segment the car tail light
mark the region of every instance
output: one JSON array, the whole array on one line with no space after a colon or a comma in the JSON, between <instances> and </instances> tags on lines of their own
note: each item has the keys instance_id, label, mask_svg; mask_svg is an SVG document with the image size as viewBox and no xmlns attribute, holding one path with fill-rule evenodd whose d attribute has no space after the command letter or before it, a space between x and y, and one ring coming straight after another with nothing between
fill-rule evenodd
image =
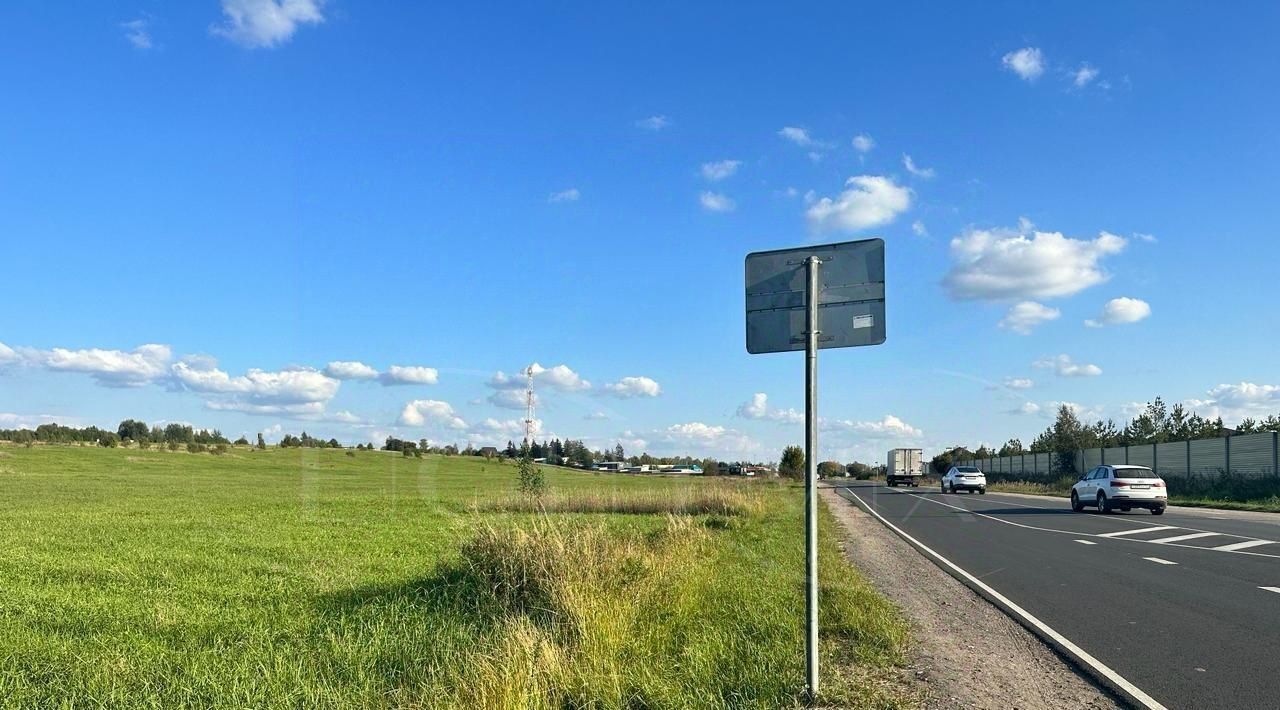
<instances>
[{"instance_id":1,"label":"car tail light","mask_svg":"<svg viewBox=\"0 0 1280 710\"><path fill-rule=\"evenodd\" d=\"M1151 483L1152 487L1157 488L1164 488L1165 484L1163 480L1158 480Z\"/></svg>"},{"instance_id":2,"label":"car tail light","mask_svg":"<svg viewBox=\"0 0 1280 710\"><path fill-rule=\"evenodd\" d=\"M1110 480L1110 487L1126 487L1130 485L1128 482L1124 481L1114 480Z\"/></svg>"}]
</instances>

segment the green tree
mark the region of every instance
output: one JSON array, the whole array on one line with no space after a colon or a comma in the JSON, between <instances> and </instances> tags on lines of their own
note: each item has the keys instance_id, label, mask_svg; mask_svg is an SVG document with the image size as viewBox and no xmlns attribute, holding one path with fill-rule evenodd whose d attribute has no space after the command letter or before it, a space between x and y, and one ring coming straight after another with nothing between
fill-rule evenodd
<instances>
[{"instance_id":1,"label":"green tree","mask_svg":"<svg viewBox=\"0 0 1280 710\"><path fill-rule=\"evenodd\" d=\"M520 493L539 499L547 491L547 485L541 469L533 463L530 449L526 447L519 461L517 474L518 478L518 489Z\"/></svg>"},{"instance_id":2,"label":"green tree","mask_svg":"<svg viewBox=\"0 0 1280 710\"><path fill-rule=\"evenodd\" d=\"M794 478L802 478L805 473L805 466L806 462L804 450L798 446L788 446L784 448L779 464L779 471L780 475Z\"/></svg>"},{"instance_id":3,"label":"green tree","mask_svg":"<svg viewBox=\"0 0 1280 710\"><path fill-rule=\"evenodd\" d=\"M845 466L835 461L823 461L818 463L818 475L823 478L842 476L845 472Z\"/></svg>"},{"instance_id":4,"label":"green tree","mask_svg":"<svg viewBox=\"0 0 1280 710\"><path fill-rule=\"evenodd\" d=\"M136 441L149 437L150 433L150 429L145 422L132 419L127 419L120 422L117 430L117 434L120 439L130 439Z\"/></svg>"},{"instance_id":5,"label":"green tree","mask_svg":"<svg viewBox=\"0 0 1280 710\"><path fill-rule=\"evenodd\" d=\"M1001 448L998 453L1000 457L1022 455L1025 451L1020 439L1012 438L1005 443Z\"/></svg>"},{"instance_id":6,"label":"green tree","mask_svg":"<svg viewBox=\"0 0 1280 710\"><path fill-rule=\"evenodd\" d=\"M260 450L264 450L267 448L265 440L263 433L259 432L257 435L257 441L256 448Z\"/></svg>"}]
</instances>

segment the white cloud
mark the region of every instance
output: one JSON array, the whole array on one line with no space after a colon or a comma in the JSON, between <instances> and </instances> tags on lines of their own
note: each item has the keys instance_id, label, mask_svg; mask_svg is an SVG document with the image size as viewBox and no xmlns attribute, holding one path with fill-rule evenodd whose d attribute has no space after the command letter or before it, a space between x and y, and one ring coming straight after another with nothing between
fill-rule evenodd
<instances>
[{"instance_id":1,"label":"white cloud","mask_svg":"<svg viewBox=\"0 0 1280 710\"><path fill-rule=\"evenodd\" d=\"M1068 407L1077 417L1083 421L1088 421L1098 419L1102 417L1104 413L1104 407L1100 406L1086 406L1074 402L1064 401L1050 401L1040 408L1040 412L1047 416L1052 417L1056 416L1057 411L1063 406Z\"/></svg>"},{"instance_id":2,"label":"white cloud","mask_svg":"<svg viewBox=\"0 0 1280 710\"><path fill-rule=\"evenodd\" d=\"M580 191L576 188L569 188L562 191L552 193L548 198L548 202L554 203L565 202L572 202L580 200Z\"/></svg>"},{"instance_id":3,"label":"white cloud","mask_svg":"<svg viewBox=\"0 0 1280 710\"><path fill-rule=\"evenodd\" d=\"M324 369L324 374L329 377L340 380L367 380L377 378L379 374L377 370L359 361L331 361Z\"/></svg>"},{"instance_id":4,"label":"white cloud","mask_svg":"<svg viewBox=\"0 0 1280 710\"><path fill-rule=\"evenodd\" d=\"M1068 354L1061 354L1056 356L1043 358L1033 363L1034 367L1053 370L1059 377L1074 377L1097 376L1102 374L1102 369L1093 364L1076 363Z\"/></svg>"},{"instance_id":5,"label":"white cloud","mask_svg":"<svg viewBox=\"0 0 1280 710\"><path fill-rule=\"evenodd\" d=\"M943 282L953 298L999 300L1017 298L1051 298L1071 295L1107 280L1110 276L1098 265L1102 258L1119 253L1126 245L1126 239L1104 231L1094 240L1071 239L1060 233L1036 231L1024 220L1017 229L970 230L951 241L950 248L953 265Z\"/></svg>"},{"instance_id":6,"label":"white cloud","mask_svg":"<svg viewBox=\"0 0 1280 710\"><path fill-rule=\"evenodd\" d=\"M45 414L29 415L4 412L0 412L0 428L11 429L34 429L42 424L57 423L66 426L80 426L80 421L77 417Z\"/></svg>"},{"instance_id":7,"label":"white cloud","mask_svg":"<svg viewBox=\"0 0 1280 710\"><path fill-rule=\"evenodd\" d=\"M30 350L25 353L29 359L51 370L88 373L101 385L115 387L135 387L147 384L165 376L171 356L171 351L168 345L147 344L130 351L96 349L70 350L58 347L47 351Z\"/></svg>"},{"instance_id":8,"label":"white cloud","mask_svg":"<svg viewBox=\"0 0 1280 710\"><path fill-rule=\"evenodd\" d=\"M1006 388L1013 389L1028 389L1034 386L1034 381L1029 378L1008 377L1004 379L1003 383Z\"/></svg>"},{"instance_id":9,"label":"white cloud","mask_svg":"<svg viewBox=\"0 0 1280 710\"><path fill-rule=\"evenodd\" d=\"M900 214L910 208L911 194L909 189L899 186L889 177L863 175L851 177L845 182L848 188L834 200L825 196L810 205L806 213L810 226L818 232L837 231L859 231L889 224Z\"/></svg>"},{"instance_id":10,"label":"white cloud","mask_svg":"<svg viewBox=\"0 0 1280 710\"><path fill-rule=\"evenodd\" d=\"M912 223L911 228L914 234L921 237L927 237L929 234L927 229L923 222L919 220L917 220Z\"/></svg>"},{"instance_id":11,"label":"white cloud","mask_svg":"<svg viewBox=\"0 0 1280 710\"><path fill-rule=\"evenodd\" d=\"M700 204L705 210L713 212L728 212L733 211L736 207L736 203L730 198L723 194L707 191L700 193L699 200Z\"/></svg>"},{"instance_id":12,"label":"white cloud","mask_svg":"<svg viewBox=\"0 0 1280 710\"><path fill-rule=\"evenodd\" d=\"M635 125L640 128L652 131L658 131L662 130L670 125L669 119L664 115L655 115L636 121Z\"/></svg>"},{"instance_id":13,"label":"white cloud","mask_svg":"<svg viewBox=\"0 0 1280 710\"><path fill-rule=\"evenodd\" d=\"M222 0L222 10L226 16L225 23L210 28L213 34L224 37L247 48L268 48L277 46L289 40L300 24L317 24L325 21L321 9L324 0Z\"/></svg>"},{"instance_id":14,"label":"white cloud","mask_svg":"<svg viewBox=\"0 0 1280 710\"><path fill-rule=\"evenodd\" d=\"M658 397L661 393L661 387L657 382L650 378L642 376L629 376L621 378L618 382L603 385L603 390L610 395L620 398L649 397Z\"/></svg>"},{"instance_id":15,"label":"white cloud","mask_svg":"<svg viewBox=\"0 0 1280 710\"><path fill-rule=\"evenodd\" d=\"M1070 74L1074 88L1083 88L1095 80L1099 74L1099 70L1086 63Z\"/></svg>"},{"instance_id":16,"label":"white cloud","mask_svg":"<svg viewBox=\"0 0 1280 710\"><path fill-rule=\"evenodd\" d=\"M0 342L0 365L18 362L21 358L16 351L6 345L2 342Z\"/></svg>"},{"instance_id":17,"label":"white cloud","mask_svg":"<svg viewBox=\"0 0 1280 710\"><path fill-rule=\"evenodd\" d=\"M1002 320L998 322L998 327L1023 335L1029 335L1034 328L1042 323L1059 318L1062 313L1058 310L1033 301L1023 301L1012 306Z\"/></svg>"},{"instance_id":18,"label":"white cloud","mask_svg":"<svg viewBox=\"0 0 1280 710\"><path fill-rule=\"evenodd\" d=\"M1280 385L1258 384L1250 382L1241 382L1237 384L1219 384L1208 391L1209 400L1190 400L1191 405L1218 409L1228 417L1233 419L1251 416L1262 416L1274 414L1280 409Z\"/></svg>"},{"instance_id":19,"label":"white cloud","mask_svg":"<svg viewBox=\"0 0 1280 710\"><path fill-rule=\"evenodd\" d=\"M226 409L236 402L245 402L250 405L287 405L324 403L335 395L339 387L339 381L311 368L295 368L272 372L255 369L248 370L244 375L234 377L215 367L200 366L185 362L173 364L172 371L174 379L187 389L196 392L214 394L237 395L231 402L222 402Z\"/></svg>"},{"instance_id":20,"label":"white cloud","mask_svg":"<svg viewBox=\"0 0 1280 710\"><path fill-rule=\"evenodd\" d=\"M925 179L932 179L935 175L935 170L932 168L922 168L917 166L909 154L902 154L902 161L905 168L912 175Z\"/></svg>"},{"instance_id":21,"label":"white cloud","mask_svg":"<svg viewBox=\"0 0 1280 710\"><path fill-rule=\"evenodd\" d=\"M121 28L125 29L125 38L137 49L145 50L151 49L153 45L149 30L149 21L141 18L121 23Z\"/></svg>"},{"instance_id":22,"label":"white cloud","mask_svg":"<svg viewBox=\"0 0 1280 710\"><path fill-rule=\"evenodd\" d=\"M810 146L815 144L815 141L811 138L806 129L797 127L788 126L778 130L777 135L799 146Z\"/></svg>"},{"instance_id":23,"label":"white cloud","mask_svg":"<svg viewBox=\"0 0 1280 710\"><path fill-rule=\"evenodd\" d=\"M759 445L741 432L721 426L694 421L670 426L653 433L653 438L662 450L695 456L713 454L720 458L729 459L746 458L748 454L759 450ZM630 432L624 432L625 435L635 436Z\"/></svg>"},{"instance_id":24,"label":"white cloud","mask_svg":"<svg viewBox=\"0 0 1280 710\"><path fill-rule=\"evenodd\" d=\"M587 390L591 388L591 383L567 366L562 364L550 368L546 368L535 362L529 366L534 374L535 386L545 386L564 392L574 392ZM494 389L523 389L526 385L526 378L523 367L520 372L510 375L500 370L487 382L488 386Z\"/></svg>"},{"instance_id":25,"label":"white cloud","mask_svg":"<svg viewBox=\"0 0 1280 710\"><path fill-rule=\"evenodd\" d=\"M485 400L491 404L500 408L521 411L527 410L527 402L526 395L523 391L511 389L500 389L491 393ZM541 400L536 392L534 395L534 403L535 407L539 405Z\"/></svg>"},{"instance_id":26,"label":"white cloud","mask_svg":"<svg viewBox=\"0 0 1280 710\"><path fill-rule=\"evenodd\" d=\"M873 138L866 134L859 134L852 139L852 145L854 149L860 153L866 153L875 148L876 144Z\"/></svg>"},{"instance_id":27,"label":"white cloud","mask_svg":"<svg viewBox=\"0 0 1280 710\"><path fill-rule=\"evenodd\" d=\"M217 411L232 411L261 416L283 416L296 419L311 420L319 420L325 416L325 403L320 401L288 404L260 404L240 399L210 400L205 402L205 407L210 410Z\"/></svg>"},{"instance_id":28,"label":"white cloud","mask_svg":"<svg viewBox=\"0 0 1280 710\"><path fill-rule=\"evenodd\" d=\"M1125 297L1121 297L1110 300L1104 305L1102 314L1096 319L1091 319L1084 321L1087 326L1096 328L1113 325L1133 323L1145 319L1151 315L1151 309L1148 303L1142 300Z\"/></svg>"},{"instance_id":29,"label":"white cloud","mask_svg":"<svg viewBox=\"0 0 1280 710\"><path fill-rule=\"evenodd\" d=\"M610 416L605 412L599 411L587 414L583 418L584 420L593 421L602 421L609 420Z\"/></svg>"},{"instance_id":30,"label":"white cloud","mask_svg":"<svg viewBox=\"0 0 1280 710\"><path fill-rule=\"evenodd\" d=\"M719 181L730 177L736 173L741 164L740 160L725 160L703 163L701 166L701 173L704 178L710 181Z\"/></svg>"},{"instance_id":31,"label":"white cloud","mask_svg":"<svg viewBox=\"0 0 1280 710\"><path fill-rule=\"evenodd\" d=\"M839 431L856 433L869 438L887 439L892 438L918 438L924 434L921 430L908 424L899 418L890 414L878 421L829 420L823 419L820 423L820 428L829 431Z\"/></svg>"},{"instance_id":32,"label":"white cloud","mask_svg":"<svg viewBox=\"0 0 1280 710\"><path fill-rule=\"evenodd\" d=\"M460 418L449 403L437 400L414 400L405 404L398 421L400 425L417 427L437 425L457 430L466 429L467 425L464 420Z\"/></svg>"},{"instance_id":33,"label":"white cloud","mask_svg":"<svg viewBox=\"0 0 1280 710\"><path fill-rule=\"evenodd\" d=\"M782 423L792 424L803 423L804 419L804 414L792 408L782 409L769 408L767 393L755 393L750 400L740 405L737 410L737 415L742 418L756 420L769 420Z\"/></svg>"},{"instance_id":34,"label":"white cloud","mask_svg":"<svg viewBox=\"0 0 1280 710\"><path fill-rule=\"evenodd\" d=\"M1044 58L1040 49L1032 47L1026 47L1005 54L1002 58L1002 63L1005 68L1015 73L1027 82L1032 82L1039 78L1044 72Z\"/></svg>"},{"instance_id":35,"label":"white cloud","mask_svg":"<svg viewBox=\"0 0 1280 710\"><path fill-rule=\"evenodd\" d=\"M433 385L438 383L438 372L435 368L416 366L404 366L392 365L380 377L380 381L384 386L401 385Z\"/></svg>"},{"instance_id":36,"label":"white cloud","mask_svg":"<svg viewBox=\"0 0 1280 710\"><path fill-rule=\"evenodd\" d=\"M1035 415L1041 413L1041 406L1033 402L1028 401L1007 413L1021 415Z\"/></svg>"},{"instance_id":37,"label":"white cloud","mask_svg":"<svg viewBox=\"0 0 1280 710\"><path fill-rule=\"evenodd\" d=\"M1134 233L1133 237L1138 240L1147 243L1155 243L1159 240L1154 235L1146 233Z\"/></svg>"}]
</instances>

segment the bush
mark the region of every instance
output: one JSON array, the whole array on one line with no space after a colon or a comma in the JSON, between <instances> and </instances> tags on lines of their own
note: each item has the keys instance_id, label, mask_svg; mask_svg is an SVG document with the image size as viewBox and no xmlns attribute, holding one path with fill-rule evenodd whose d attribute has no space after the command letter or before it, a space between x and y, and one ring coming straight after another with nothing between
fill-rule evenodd
<instances>
[{"instance_id":1,"label":"bush","mask_svg":"<svg viewBox=\"0 0 1280 710\"><path fill-rule=\"evenodd\" d=\"M520 459L518 470L518 489L520 493L539 499L547 490L545 478L540 468L533 463L530 457L526 455Z\"/></svg>"},{"instance_id":2,"label":"bush","mask_svg":"<svg viewBox=\"0 0 1280 710\"><path fill-rule=\"evenodd\" d=\"M228 450L227 444L223 443L218 443L211 449L211 453L220 456L226 454Z\"/></svg>"},{"instance_id":3,"label":"bush","mask_svg":"<svg viewBox=\"0 0 1280 710\"><path fill-rule=\"evenodd\" d=\"M180 444L175 441L170 441L167 445L168 451L178 451L180 448Z\"/></svg>"},{"instance_id":4,"label":"bush","mask_svg":"<svg viewBox=\"0 0 1280 710\"><path fill-rule=\"evenodd\" d=\"M202 453L207 450L207 446L204 444L196 442L192 442L187 444L187 451L190 453Z\"/></svg>"}]
</instances>

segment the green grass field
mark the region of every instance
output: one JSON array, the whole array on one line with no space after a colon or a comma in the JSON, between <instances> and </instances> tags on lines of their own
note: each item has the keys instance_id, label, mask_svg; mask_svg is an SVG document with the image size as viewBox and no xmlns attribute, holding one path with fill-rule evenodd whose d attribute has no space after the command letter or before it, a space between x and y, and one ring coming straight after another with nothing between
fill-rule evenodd
<instances>
[{"instance_id":1,"label":"green grass field","mask_svg":"<svg viewBox=\"0 0 1280 710\"><path fill-rule=\"evenodd\" d=\"M800 489L772 482L634 477L547 469L553 514L521 512L513 466L462 457L410 459L389 453L235 448L225 456L151 450L0 445L0 707L438 708L459 707L600 708L772 708L798 705L802 677L802 522ZM827 516L822 541L823 704L850 707L911 707L919 701L899 679L909 637L904 619L842 560Z\"/></svg>"}]
</instances>

